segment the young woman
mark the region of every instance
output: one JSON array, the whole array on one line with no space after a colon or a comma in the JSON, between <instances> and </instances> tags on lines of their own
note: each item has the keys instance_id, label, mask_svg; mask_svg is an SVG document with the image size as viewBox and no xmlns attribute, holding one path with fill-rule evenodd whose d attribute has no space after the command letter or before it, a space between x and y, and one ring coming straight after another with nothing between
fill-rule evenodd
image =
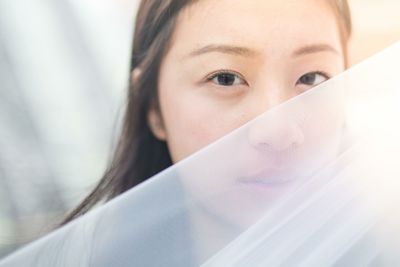
<instances>
[{"instance_id":1,"label":"young woman","mask_svg":"<svg viewBox=\"0 0 400 267\"><path fill-rule=\"evenodd\" d=\"M164 169L181 160L275 106L314 87L345 70L347 66L347 45L351 30L349 7L346 0L251 0L142 0L136 20L131 65L131 77L128 95L128 102L123 129L112 163L99 183L86 199L65 219L64 224L85 213L98 203L114 198ZM267 140L263 137L254 137L255 146L267 144L281 150L299 141L299 135L286 129L286 137Z\"/></svg>"}]
</instances>

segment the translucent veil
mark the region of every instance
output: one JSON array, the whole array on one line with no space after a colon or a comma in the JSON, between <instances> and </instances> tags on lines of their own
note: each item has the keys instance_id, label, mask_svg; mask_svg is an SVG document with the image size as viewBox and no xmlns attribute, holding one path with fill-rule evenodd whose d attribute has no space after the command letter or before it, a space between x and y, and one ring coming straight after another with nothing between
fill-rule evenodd
<instances>
[{"instance_id":1,"label":"translucent veil","mask_svg":"<svg viewBox=\"0 0 400 267\"><path fill-rule=\"evenodd\" d=\"M270 110L228 135L106 204L6 258L0 262L0 266L32 266L43 267L66 266L247 266L400 266L400 180L400 119L400 42L390 48L323 84Z\"/></svg>"}]
</instances>

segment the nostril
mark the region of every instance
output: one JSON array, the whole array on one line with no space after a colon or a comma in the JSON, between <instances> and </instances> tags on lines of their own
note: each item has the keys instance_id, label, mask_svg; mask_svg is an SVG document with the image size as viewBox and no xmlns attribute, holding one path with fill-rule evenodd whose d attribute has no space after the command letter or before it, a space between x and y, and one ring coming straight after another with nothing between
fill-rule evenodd
<instances>
[{"instance_id":1,"label":"nostril","mask_svg":"<svg viewBox=\"0 0 400 267\"><path fill-rule=\"evenodd\" d=\"M277 123L258 123L249 129L249 142L251 146L259 150L275 152L287 150L291 150L299 148L304 141L304 135L300 127L296 124L290 121L283 122L282 120Z\"/></svg>"},{"instance_id":2,"label":"nostril","mask_svg":"<svg viewBox=\"0 0 400 267\"><path fill-rule=\"evenodd\" d=\"M294 135L293 142L293 146L296 148L300 146L304 143L305 139L304 133L300 126L296 124L292 124L293 129L292 130Z\"/></svg>"},{"instance_id":3,"label":"nostril","mask_svg":"<svg viewBox=\"0 0 400 267\"><path fill-rule=\"evenodd\" d=\"M271 144L270 144L266 142L258 142L260 143L256 144L257 147L263 150L268 151L272 151L274 150Z\"/></svg>"}]
</instances>

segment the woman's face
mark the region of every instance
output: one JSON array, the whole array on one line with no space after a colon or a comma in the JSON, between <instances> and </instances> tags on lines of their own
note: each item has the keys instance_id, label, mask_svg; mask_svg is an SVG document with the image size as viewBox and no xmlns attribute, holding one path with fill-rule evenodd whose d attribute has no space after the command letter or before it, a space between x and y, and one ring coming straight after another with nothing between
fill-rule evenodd
<instances>
[{"instance_id":1,"label":"woman's face","mask_svg":"<svg viewBox=\"0 0 400 267\"><path fill-rule=\"evenodd\" d=\"M177 162L235 129L264 112L289 99L304 92L344 70L344 55L336 16L329 4L320 0L250 0L201 0L182 11L179 17L173 37L171 46L162 63L159 78L159 94L160 114L154 110L149 113L149 123L154 133L158 138L166 141L173 161ZM282 142L293 142L287 138Z\"/></svg>"}]
</instances>

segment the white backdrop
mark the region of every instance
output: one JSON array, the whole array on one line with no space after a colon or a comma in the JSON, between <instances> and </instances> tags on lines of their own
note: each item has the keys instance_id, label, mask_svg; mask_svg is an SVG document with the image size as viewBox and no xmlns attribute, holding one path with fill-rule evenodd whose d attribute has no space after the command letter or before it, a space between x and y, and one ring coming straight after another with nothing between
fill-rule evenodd
<instances>
[{"instance_id":1,"label":"white backdrop","mask_svg":"<svg viewBox=\"0 0 400 267\"><path fill-rule=\"evenodd\" d=\"M76 205L100 177L106 166L116 133L118 117L122 114L128 76L129 56L133 25L133 17L138 1L48 0L0 0L0 177L0 257L31 239L45 232L56 224L63 215L65 211Z\"/></svg>"}]
</instances>

